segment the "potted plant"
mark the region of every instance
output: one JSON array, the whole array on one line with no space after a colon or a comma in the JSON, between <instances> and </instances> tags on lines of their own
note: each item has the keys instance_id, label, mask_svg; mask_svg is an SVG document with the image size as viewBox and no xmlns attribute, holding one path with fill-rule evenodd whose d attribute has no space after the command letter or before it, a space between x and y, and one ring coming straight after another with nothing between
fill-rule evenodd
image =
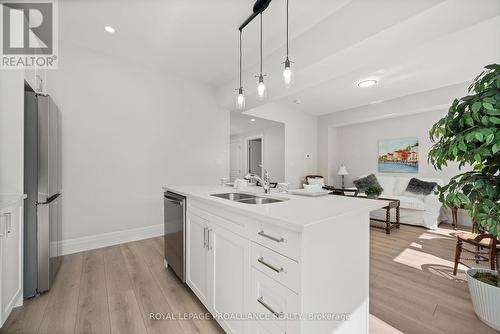
<instances>
[{"instance_id":1,"label":"potted plant","mask_svg":"<svg viewBox=\"0 0 500 334\"><path fill-rule=\"evenodd\" d=\"M383 191L383 189L381 186L377 185L372 185L365 190L365 193L368 198L374 199L378 198Z\"/></svg>"},{"instance_id":2,"label":"potted plant","mask_svg":"<svg viewBox=\"0 0 500 334\"><path fill-rule=\"evenodd\" d=\"M469 88L469 96L454 100L446 116L437 122L430 131L430 137L434 144L429 153L428 160L439 170L447 166L448 162L458 162L460 168L466 165L471 165L473 170L458 175L452 178L448 184L438 188L437 192L442 203L447 207L464 207L474 221L481 227L498 238L500 237L500 75L500 64L493 64L485 67L484 71L475 79ZM478 269L471 269L467 271L466 276L475 312L483 322L500 331L500 291L498 257L497 258L497 271Z\"/></svg>"}]
</instances>

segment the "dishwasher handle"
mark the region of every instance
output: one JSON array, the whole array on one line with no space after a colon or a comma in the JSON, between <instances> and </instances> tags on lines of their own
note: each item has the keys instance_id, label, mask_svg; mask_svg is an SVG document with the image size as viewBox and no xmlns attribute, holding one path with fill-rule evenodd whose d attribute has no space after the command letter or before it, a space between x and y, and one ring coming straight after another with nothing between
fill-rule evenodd
<instances>
[{"instance_id":1,"label":"dishwasher handle","mask_svg":"<svg viewBox=\"0 0 500 334\"><path fill-rule=\"evenodd\" d=\"M166 196L164 196L164 198L165 200L177 205L183 206L183 201L175 199L170 198Z\"/></svg>"}]
</instances>

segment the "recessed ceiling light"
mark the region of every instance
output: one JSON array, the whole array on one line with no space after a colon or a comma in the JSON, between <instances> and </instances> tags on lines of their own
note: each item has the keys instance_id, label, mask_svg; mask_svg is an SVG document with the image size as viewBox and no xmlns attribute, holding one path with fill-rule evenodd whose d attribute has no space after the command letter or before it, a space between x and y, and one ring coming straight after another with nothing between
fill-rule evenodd
<instances>
[{"instance_id":1,"label":"recessed ceiling light","mask_svg":"<svg viewBox=\"0 0 500 334\"><path fill-rule=\"evenodd\" d=\"M370 87L376 85L378 81L375 79L365 79L367 80L362 80L357 83L358 88L359 87L364 88Z\"/></svg>"},{"instance_id":2,"label":"recessed ceiling light","mask_svg":"<svg viewBox=\"0 0 500 334\"><path fill-rule=\"evenodd\" d=\"M109 26L105 26L104 28L106 32L111 33L109 34L114 34L116 31L113 27Z\"/></svg>"},{"instance_id":3,"label":"recessed ceiling light","mask_svg":"<svg viewBox=\"0 0 500 334\"><path fill-rule=\"evenodd\" d=\"M255 122L256 120L257 119L253 118L249 120L252 122Z\"/></svg>"},{"instance_id":4,"label":"recessed ceiling light","mask_svg":"<svg viewBox=\"0 0 500 334\"><path fill-rule=\"evenodd\" d=\"M294 104L301 104L301 100L300 99L297 99L292 101Z\"/></svg>"}]
</instances>

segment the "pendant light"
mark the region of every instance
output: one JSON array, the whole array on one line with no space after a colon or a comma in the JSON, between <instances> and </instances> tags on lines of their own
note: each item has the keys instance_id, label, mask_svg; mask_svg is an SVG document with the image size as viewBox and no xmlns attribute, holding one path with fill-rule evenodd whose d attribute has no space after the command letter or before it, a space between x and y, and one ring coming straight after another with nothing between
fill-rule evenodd
<instances>
[{"instance_id":1,"label":"pendant light","mask_svg":"<svg viewBox=\"0 0 500 334\"><path fill-rule=\"evenodd\" d=\"M245 98L243 93L242 80L242 30L240 30L239 51L239 83L238 94L236 102L236 107L240 110L244 109L245 107Z\"/></svg>"},{"instance_id":2,"label":"pendant light","mask_svg":"<svg viewBox=\"0 0 500 334\"><path fill-rule=\"evenodd\" d=\"M289 11L288 0L286 0L286 59L284 63L285 67L283 73L283 78L285 85L286 88L290 88L293 82L294 77L293 79L294 74L291 68L291 63L292 63L289 59Z\"/></svg>"},{"instance_id":3,"label":"pendant light","mask_svg":"<svg viewBox=\"0 0 500 334\"><path fill-rule=\"evenodd\" d=\"M257 94L257 100L261 101L265 99L267 95L267 91L266 86L264 82L264 76L262 72L263 70L263 60L262 53L263 45L262 47L263 42L262 15L262 13L260 13L260 73L258 77Z\"/></svg>"}]
</instances>

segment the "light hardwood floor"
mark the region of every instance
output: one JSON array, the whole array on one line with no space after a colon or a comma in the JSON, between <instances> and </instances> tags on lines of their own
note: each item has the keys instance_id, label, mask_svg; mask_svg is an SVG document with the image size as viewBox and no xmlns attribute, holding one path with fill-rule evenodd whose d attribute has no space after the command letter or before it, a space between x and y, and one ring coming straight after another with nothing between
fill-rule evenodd
<instances>
[{"instance_id":1,"label":"light hardwood floor","mask_svg":"<svg viewBox=\"0 0 500 334\"><path fill-rule=\"evenodd\" d=\"M27 301L12 313L0 333L50 333L134 333L203 334L224 333L214 320L155 320L150 318L150 313L177 315L185 313L205 313L205 309L190 290L163 266L163 238L154 238L65 256L59 274L51 291L39 297ZM463 272L456 277L451 274L455 242L453 235L454 231L447 228L431 231L419 227L402 226L400 230L393 230L390 236L379 230L371 230L370 324L371 334L392 333L437 333L444 334L497 333L478 320L473 311ZM349 256L347 249L345 256Z\"/></svg>"}]
</instances>

